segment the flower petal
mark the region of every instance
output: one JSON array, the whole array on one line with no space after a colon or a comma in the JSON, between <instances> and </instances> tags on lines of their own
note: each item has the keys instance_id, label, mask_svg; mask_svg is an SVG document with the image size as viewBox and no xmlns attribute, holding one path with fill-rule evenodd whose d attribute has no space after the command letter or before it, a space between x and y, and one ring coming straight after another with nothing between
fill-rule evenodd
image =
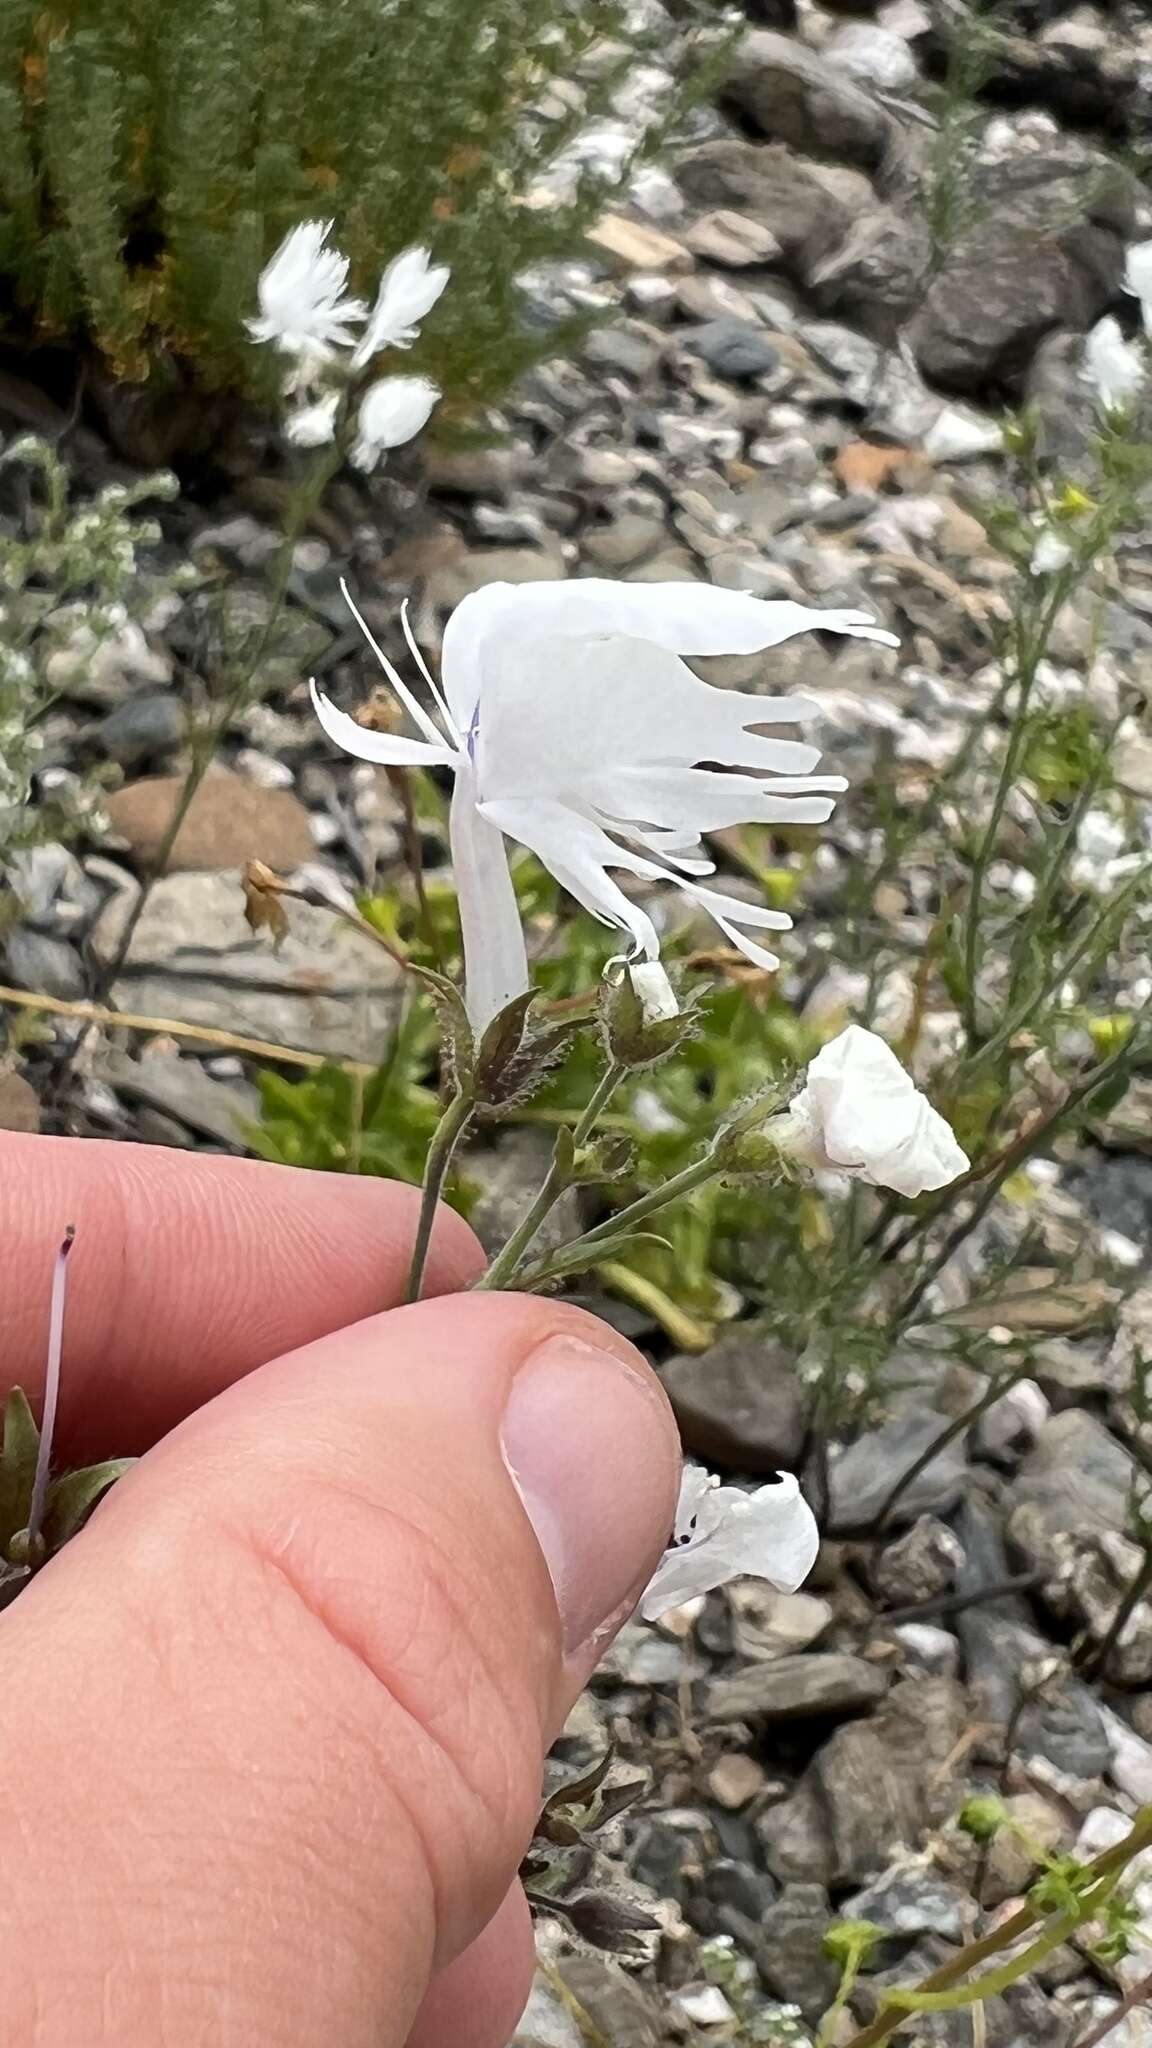
<instances>
[{"instance_id":1,"label":"flower petal","mask_svg":"<svg viewBox=\"0 0 1152 2048\"><path fill-rule=\"evenodd\" d=\"M464 950L466 1007L475 1034L479 1036L497 1014L530 986L523 930L502 832L482 815L477 807L475 775L468 757L459 757L450 815L450 845Z\"/></svg>"},{"instance_id":2,"label":"flower petal","mask_svg":"<svg viewBox=\"0 0 1152 2048\"><path fill-rule=\"evenodd\" d=\"M853 1024L823 1047L808 1067L805 1085L790 1107L796 1126L796 1153L815 1164L825 1164L910 1198L946 1186L966 1170L969 1163L945 1119L930 1104L883 1039L863 1027Z\"/></svg>"},{"instance_id":3,"label":"flower petal","mask_svg":"<svg viewBox=\"0 0 1152 2048\"><path fill-rule=\"evenodd\" d=\"M315 711L328 736L345 751L362 760L388 765L453 765L457 758L446 742L436 745L404 736L370 730L339 709L311 682L310 687Z\"/></svg>"},{"instance_id":4,"label":"flower petal","mask_svg":"<svg viewBox=\"0 0 1152 2048\"><path fill-rule=\"evenodd\" d=\"M492 657L513 640L621 636L686 656L752 653L772 647L805 630L821 630L857 636L895 647L899 641L862 611L813 609L790 601L770 601L708 585L689 583L626 584L604 578L516 585L493 583L466 597L453 613L446 628L442 662L446 691L458 722L469 723ZM806 700L764 700L763 723L810 716ZM787 711L782 705L800 701L807 708Z\"/></svg>"},{"instance_id":5,"label":"flower petal","mask_svg":"<svg viewBox=\"0 0 1152 2048\"><path fill-rule=\"evenodd\" d=\"M1124 284L1125 290L1140 300L1144 323L1146 331L1152 331L1152 239L1130 246L1127 256Z\"/></svg>"},{"instance_id":6,"label":"flower petal","mask_svg":"<svg viewBox=\"0 0 1152 2048\"><path fill-rule=\"evenodd\" d=\"M630 935L638 952L650 960L658 957L659 941L650 917L613 882L604 869L610 864L643 876L671 880L653 863L618 846L592 821L556 802L483 803L481 815L533 852L559 883L595 918Z\"/></svg>"},{"instance_id":7,"label":"flower petal","mask_svg":"<svg viewBox=\"0 0 1152 2048\"><path fill-rule=\"evenodd\" d=\"M411 441L425 426L440 396L440 388L424 376L397 376L379 380L370 386L362 401L358 418L358 437L351 452L351 459L355 466L367 471L373 467L382 453Z\"/></svg>"},{"instance_id":8,"label":"flower petal","mask_svg":"<svg viewBox=\"0 0 1152 2048\"><path fill-rule=\"evenodd\" d=\"M386 347L408 348L416 337L419 322L426 316L443 291L450 274L447 265L431 266L429 250L425 247L412 247L398 255L383 273L376 302L366 329L352 359L353 369L359 369Z\"/></svg>"},{"instance_id":9,"label":"flower petal","mask_svg":"<svg viewBox=\"0 0 1152 2048\"><path fill-rule=\"evenodd\" d=\"M748 1494L737 1488L697 1489L696 1530L683 1527L681 1512L677 1517L677 1539L665 1554L640 1603L639 1612L647 1621L738 1576L758 1576L780 1590L795 1591L811 1570L820 1546L817 1525L793 1475L783 1473L775 1482Z\"/></svg>"},{"instance_id":10,"label":"flower petal","mask_svg":"<svg viewBox=\"0 0 1152 2048\"><path fill-rule=\"evenodd\" d=\"M805 699L769 700L702 682L676 655L649 642L611 636L601 640L566 637L533 641L514 640L493 651L486 672L477 732L477 768L484 800L582 797L590 779L617 772L621 765L656 772L708 762L749 769L804 771L820 758L813 748L753 730L781 718L796 719L813 708ZM463 715L449 690L454 715L464 731L476 725L473 706ZM639 813L636 822L664 823Z\"/></svg>"}]
</instances>

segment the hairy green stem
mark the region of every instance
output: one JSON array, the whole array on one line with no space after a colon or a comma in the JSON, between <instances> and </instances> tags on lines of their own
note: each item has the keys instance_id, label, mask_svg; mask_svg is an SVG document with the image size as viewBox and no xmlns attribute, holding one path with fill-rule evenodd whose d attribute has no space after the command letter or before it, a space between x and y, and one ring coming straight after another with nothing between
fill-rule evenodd
<instances>
[{"instance_id":1,"label":"hairy green stem","mask_svg":"<svg viewBox=\"0 0 1152 2048\"><path fill-rule=\"evenodd\" d=\"M916 1989L918 1994L946 1991L985 1961L1008 1950L1043 1919L1040 1910L1029 1901L1007 1920L982 1937L966 1945L951 1960L929 1975ZM1152 1805L1141 1808L1127 1837L1100 1854L1087 1867L1089 1890L1103 1879L1120 1874L1140 1852L1152 1844ZM890 1996L873 2021L850 2038L844 2048L878 2048L913 2016L905 2007L895 2005Z\"/></svg>"},{"instance_id":2,"label":"hairy green stem","mask_svg":"<svg viewBox=\"0 0 1152 2048\"><path fill-rule=\"evenodd\" d=\"M406 1300L413 1303L420 1298L425 1268L437 1207L455 1151L474 1114L475 1102L463 1092L458 1092L447 1105L429 1145L422 1187L422 1196L407 1285Z\"/></svg>"},{"instance_id":3,"label":"hairy green stem","mask_svg":"<svg viewBox=\"0 0 1152 2048\"><path fill-rule=\"evenodd\" d=\"M634 1202L560 1249L554 1257L522 1276L522 1286L535 1288L594 1263L598 1249L612 1244L617 1237L634 1229L650 1216L714 1178L718 1170L714 1156L707 1154Z\"/></svg>"},{"instance_id":4,"label":"hairy green stem","mask_svg":"<svg viewBox=\"0 0 1152 2048\"><path fill-rule=\"evenodd\" d=\"M536 1196L507 1241L476 1285L478 1290L494 1291L513 1285L521 1262L548 1216L570 1184L569 1177L555 1152L545 1178ZM572 1131L571 1144L574 1149L585 1143L627 1072L625 1067L613 1063L606 1069Z\"/></svg>"}]
</instances>

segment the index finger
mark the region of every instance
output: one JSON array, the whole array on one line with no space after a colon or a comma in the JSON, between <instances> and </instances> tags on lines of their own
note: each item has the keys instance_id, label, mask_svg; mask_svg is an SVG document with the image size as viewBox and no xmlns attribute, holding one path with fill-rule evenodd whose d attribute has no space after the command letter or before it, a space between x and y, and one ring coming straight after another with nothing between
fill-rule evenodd
<instances>
[{"instance_id":1,"label":"index finger","mask_svg":"<svg viewBox=\"0 0 1152 2048\"><path fill-rule=\"evenodd\" d=\"M63 1354L60 1439L73 1459L138 1452L227 1385L269 1360L402 1300L420 1193L402 1184L130 1144L0 1133L0 1331L5 1385L21 1385L36 1406L42 1393L51 1267L66 1225L75 1225ZM484 1260L464 1221L444 1209L437 1220L424 1291L443 1294L467 1286Z\"/></svg>"}]
</instances>

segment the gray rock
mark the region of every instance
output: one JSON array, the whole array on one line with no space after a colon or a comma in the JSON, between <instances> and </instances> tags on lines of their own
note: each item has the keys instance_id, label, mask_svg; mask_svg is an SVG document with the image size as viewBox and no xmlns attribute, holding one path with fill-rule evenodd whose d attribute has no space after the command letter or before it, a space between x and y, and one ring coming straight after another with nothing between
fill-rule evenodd
<instances>
[{"instance_id":1,"label":"gray rock","mask_svg":"<svg viewBox=\"0 0 1152 2048\"><path fill-rule=\"evenodd\" d=\"M904 37L887 28L869 23L855 23L838 30L823 47L821 54L859 84L891 93L903 93L917 83L919 75L916 59Z\"/></svg>"},{"instance_id":2,"label":"gray rock","mask_svg":"<svg viewBox=\"0 0 1152 2048\"><path fill-rule=\"evenodd\" d=\"M552 1153L552 1138L541 1130L526 1127L502 1130L496 1142L468 1151L466 1176L477 1192L470 1220L478 1238L491 1256L504 1245L546 1176ZM570 1189L553 1208L536 1241L537 1250L550 1250L580 1232L580 1209L578 1192Z\"/></svg>"},{"instance_id":3,"label":"gray rock","mask_svg":"<svg viewBox=\"0 0 1152 2048\"><path fill-rule=\"evenodd\" d=\"M1152 1249L1152 1160L1137 1153L1103 1153L1094 1155L1089 1151L1085 1164L1067 1178L1067 1189L1102 1227L1120 1233L1148 1251Z\"/></svg>"},{"instance_id":4,"label":"gray rock","mask_svg":"<svg viewBox=\"0 0 1152 2048\"><path fill-rule=\"evenodd\" d=\"M751 1666L733 1675L714 1680L705 1687L702 1709L703 1719L712 1725L735 1721L780 1722L810 1716L866 1710L880 1703L888 1689L888 1676L881 1667L849 1653L817 1652L785 1657Z\"/></svg>"},{"instance_id":5,"label":"gray rock","mask_svg":"<svg viewBox=\"0 0 1152 2048\"><path fill-rule=\"evenodd\" d=\"M781 146L765 147L737 139L715 139L683 152L677 167L677 179L688 198L698 205L742 210L773 231L786 260L805 278L809 269L841 243L854 217L875 205L872 187L862 174L803 162Z\"/></svg>"},{"instance_id":6,"label":"gray rock","mask_svg":"<svg viewBox=\"0 0 1152 2048\"><path fill-rule=\"evenodd\" d=\"M790 1882L763 1915L756 1953L757 1968L767 1990L782 2000L798 2005L810 2026L819 2021L834 1996L839 1976L838 1966L824 1953L823 1940L833 1915L826 1889L820 1884Z\"/></svg>"},{"instance_id":7,"label":"gray rock","mask_svg":"<svg viewBox=\"0 0 1152 2048\"><path fill-rule=\"evenodd\" d=\"M596 1954L582 1953L560 1958L556 1966L560 1976L600 2035L615 2048L660 2048L664 2035L661 2011L654 1995L632 1978L616 1963Z\"/></svg>"},{"instance_id":8,"label":"gray rock","mask_svg":"<svg viewBox=\"0 0 1152 2048\"><path fill-rule=\"evenodd\" d=\"M198 871L165 877L154 886L112 994L119 1008L227 1030L336 1057L379 1061L398 1006L401 974L386 952L321 908L293 903L288 934L277 953L264 935L253 935L246 922L240 874ZM133 898L127 891L105 906L91 934L93 951L103 964L115 955Z\"/></svg>"},{"instance_id":9,"label":"gray rock","mask_svg":"<svg viewBox=\"0 0 1152 2048\"><path fill-rule=\"evenodd\" d=\"M794 1464L802 1450L805 1426L805 1401L795 1374L794 1358L788 1349L752 1324L732 1325L706 1353L675 1356L660 1368L662 1380L679 1422L685 1445L705 1462L761 1476Z\"/></svg>"},{"instance_id":10,"label":"gray rock","mask_svg":"<svg viewBox=\"0 0 1152 2048\"><path fill-rule=\"evenodd\" d=\"M878 168L892 149L896 132L893 118L873 95L827 57L787 37L767 31L753 31L738 44L722 87L722 95L759 133L809 154L830 158L872 171Z\"/></svg>"},{"instance_id":11,"label":"gray rock","mask_svg":"<svg viewBox=\"0 0 1152 2048\"><path fill-rule=\"evenodd\" d=\"M34 925L50 919L53 906L70 873L79 870L79 864L66 847L54 841L17 850L7 858L6 879L26 919Z\"/></svg>"},{"instance_id":12,"label":"gray rock","mask_svg":"<svg viewBox=\"0 0 1152 2048\"><path fill-rule=\"evenodd\" d=\"M885 205L869 211L853 222L840 244L809 269L808 282L822 309L852 316L888 348L894 346L903 323L921 297L931 258L931 242L926 226L917 214Z\"/></svg>"},{"instance_id":13,"label":"gray rock","mask_svg":"<svg viewBox=\"0 0 1152 2048\"><path fill-rule=\"evenodd\" d=\"M878 1592L889 1606L900 1607L926 1601L949 1589L964 1558L963 1548L953 1531L934 1516L925 1515L918 1518L902 1536L882 1549L873 1565L873 1580Z\"/></svg>"},{"instance_id":14,"label":"gray rock","mask_svg":"<svg viewBox=\"0 0 1152 2048\"><path fill-rule=\"evenodd\" d=\"M260 1099L257 1089L244 1082L213 1079L196 1059L154 1054L138 1060L112 1048L102 1052L95 1069L97 1078L109 1084L122 1099L143 1103L218 1143L236 1149L244 1148L243 1123L259 1119Z\"/></svg>"},{"instance_id":15,"label":"gray rock","mask_svg":"<svg viewBox=\"0 0 1152 2048\"><path fill-rule=\"evenodd\" d=\"M1009 1487L1009 1541L1029 1564L1056 1574L1068 1563L1068 1550L1062 1539L1115 1534L1127 1526L1130 1492L1136 1468L1131 1457L1100 1422L1083 1410L1073 1409L1051 1417Z\"/></svg>"},{"instance_id":16,"label":"gray rock","mask_svg":"<svg viewBox=\"0 0 1152 2048\"><path fill-rule=\"evenodd\" d=\"M871 1920L884 1928L890 1936L907 1939L933 1933L958 1944L965 1936L971 1901L962 1886L929 1869L898 1863L842 1904L842 1917ZM882 1963L893 1943L885 1942L877 1953L877 1961Z\"/></svg>"},{"instance_id":17,"label":"gray rock","mask_svg":"<svg viewBox=\"0 0 1152 2048\"><path fill-rule=\"evenodd\" d=\"M663 540L665 532L662 520L654 516L625 512L602 526L589 527L581 537L582 552L601 568L612 570L623 569L653 553Z\"/></svg>"},{"instance_id":18,"label":"gray rock","mask_svg":"<svg viewBox=\"0 0 1152 2048\"><path fill-rule=\"evenodd\" d=\"M942 1824L956 1802L958 1745L968 1723L968 1705L963 1689L950 1679L915 1676L896 1685L883 1706L870 1719L846 1724L820 1748L791 1798L765 1811L756 1822L771 1872L783 1881L803 1879L836 1885L864 1884L887 1868L899 1847L916 1848L929 1831Z\"/></svg>"},{"instance_id":19,"label":"gray rock","mask_svg":"<svg viewBox=\"0 0 1152 2048\"><path fill-rule=\"evenodd\" d=\"M865 1434L832 1462L829 1473L829 1528L842 1532L867 1528L882 1509L895 1483L912 1467L947 1426L950 1419L934 1410L904 1414ZM961 1437L946 1446L909 1485L894 1509L893 1520L903 1524L924 1513L946 1513L961 1497L968 1465Z\"/></svg>"},{"instance_id":20,"label":"gray rock","mask_svg":"<svg viewBox=\"0 0 1152 2048\"><path fill-rule=\"evenodd\" d=\"M86 978L78 954L64 939L23 926L19 926L8 933L4 946L9 978L19 986L59 1000L72 1001L82 999L86 993Z\"/></svg>"},{"instance_id":21,"label":"gray rock","mask_svg":"<svg viewBox=\"0 0 1152 2048\"><path fill-rule=\"evenodd\" d=\"M1041 1756L1062 1774L1081 1779L1092 1779L1107 1772L1112 1753L1102 1713L1087 1685L1069 1676L1058 1683L1052 1680L1023 1710L1015 1727L1014 1750L1023 1757Z\"/></svg>"},{"instance_id":22,"label":"gray rock","mask_svg":"<svg viewBox=\"0 0 1152 2048\"><path fill-rule=\"evenodd\" d=\"M762 331L750 323L728 318L720 318L684 332L679 338L690 351L701 356L711 369L721 376L737 381L758 377L774 369L779 361L779 353Z\"/></svg>"},{"instance_id":23,"label":"gray rock","mask_svg":"<svg viewBox=\"0 0 1152 2048\"><path fill-rule=\"evenodd\" d=\"M586 2048L586 2038L573 2015L559 1997L552 1985L540 1974L534 1980L528 2003L509 2048Z\"/></svg>"},{"instance_id":24,"label":"gray rock","mask_svg":"<svg viewBox=\"0 0 1152 2048\"><path fill-rule=\"evenodd\" d=\"M660 359L663 345L659 337L639 323L618 321L592 330L584 346L585 360L601 372L618 372L642 382L655 368Z\"/></svg>"},{"instance_id":25,"label":"gray rock","mask_svg":"<svg viewBox=\"0 0 1152 2048\"><path fill-rule=\"evenodd\" d=\"M1134 224L1131 191L1127 177L1099 158L1074 168L1066 160L1030 157L998 166L984 178L977 221L954 245L909 325L909 337L923 374L945 388L980 393L992 382L1019 386L1041 340L1059 327L1084 332L1120 292L1125 246ZM1020 276L1027 272L1028 292L1020 290Z\"/></svg>"},{"instance_id":26,"label":"gray rock","mask_svg":"<svg viewBox=\"0 0 1152 2048\"><path fill-rule=\"evenodd\" d=\"M171 692L144 694L128 698L94 728L92 737L106 755L125 766L132 766L181 745L187 733L187 713L182 701Z\"/></svg>"}]
</instances>

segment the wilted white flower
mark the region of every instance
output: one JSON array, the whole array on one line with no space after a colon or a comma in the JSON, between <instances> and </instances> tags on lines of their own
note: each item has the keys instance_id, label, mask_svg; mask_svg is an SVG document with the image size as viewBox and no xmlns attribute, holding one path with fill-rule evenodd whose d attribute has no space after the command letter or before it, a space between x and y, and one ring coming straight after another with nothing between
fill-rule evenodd
<instances>
[{"instance_id":1,"label":"wilted white flower","mask_svg":"<svg viewBox=\"0 0 1152 2048\"><path fill-rule=\"evenodd\" d=\"M348 276L348 259L326 245L333 221L306 221L291 231L263 271L258 284L259 317L246 323L254 340L268 342L315 367L333 360L336 349L353 345L350 323L362 321L368 309L361 299L343 296Z\"/></svg>"},{"instance_id":2,"label":"wilted white flower","mask_svg":"<svg viewBox=\"0 0 1152 2048\"><path fill-rule=\"evenodd\" d=\"M450 274L448 265L431 265L429 250L424 247L412 247L398 256L384 272L375 305L352 359L353 369L362 367L386 347L408 348L416 338L419 324L442 294Z\"/></svg>"},{"instance_id":3,"label":"wilted white flower","mask_svg":"<svg viewBox=\"0 0 1152 2048\"><path fill-rule=\"evenodd\" d=\"M640 962L629 967L629 975L632 988L640 1004L643 1022L649 1024L671 1020L679 1014L679 1006L674 989L662 965L657 960Z\"/></svg>"},{"instance_id":4,"label":"wilted white flower","mask_svg":"<svg viewBox=\"0 0 1152 2048\"><path fill-rule=\"evenodd\" d=\"M795 1592L811 1570L820 1547L816 1523L793 1475L785 1474L751 1492L722 1484L698 1465L686 1464L683 1473L672 1540L640 1602L639 1612L647 1621L739 1576L755 1576L766 1580L779 1591Z\"/></svg>"},{"instance_id":5,"label":"wilted white flower","mask_svg":"<svg viewBox=\"0 0 1152 2048\"><path fill-rule=\"evenodd\" d=\"M1113 316L1106 316L1090 331L1084 342L1084 371L1106 411L1125 407L1140 388L1145 376L1145 361L1141 349L1124 338L1118 322Z\"/></svg>"},{"instance_id":6,"label":"wilted white flower","mask_svg":"<svg viewBox=\"0 0 1152 2048\"><path fill-rule=\"evenodd\" d=\"M1127 253L1124 285L1127 292L1139 299L1145 331L1152 334L1152 239L1131 246Z\"/></svg>"},{"instance_id":7,"label":"wilted white flower","mask_svg":"<svg viewBox=\"0 0 1152 2048\"><path fill-rule=\"evenodd\" d=\"M505 836L529 848L585 909L630 937L634 957L653 963L660 954L653 920L610 879L610 868L678 887L702 907L746 956L769 970L779 962L738 928L785 930L792 922L784 913L701 886L713 869L699 835L744 821L802 824L825 821L844 779L810 775L820 753L802 742L767 736L755 728L809 718L817 707L802 696L774 698L721 689L700 681L679 657L763 651L807 630L825 630L896 645L864 612L815 609L691 583L629 585L600 578L519 585L494 583L466 597L447 622L439 687L407 637L444 722L437 726L372 639L373 650L423 736L420 740L368 731L313 690L317 711L330 738L356 756L374 762L443 764L456 772L449 834L464 943L469 1014L477 1031L529 985L525 944L505 849Z\"/></svg>"},{"instance_id":8,"label":"wilted white flower","mask_svg":"<svg viewBox=\"0 0 1152 2048\"><path fill-rule=\"evenodd\" d=\"M285 427L286 436L294 445L311 448L325 445L333 439L340 398L339 392L332 392L310 404L304 405L288 417Z\"/></svg>"},{"instance_id":9,"label":"wilted white flower","mask_svg":"<svg viewBox=\"0 0 1152 2048\"><path fill-rule=\"evenodd\" d=\"M423 376L398 376L379 380L370 386L362 402L358 417L358 436L351 452L352 463L363 470L370 470L386 450L408 443L424 427L440 395L438 386Z\"/></svg>"},{"instance_id":10,"label":"wilted white flower","mask_svg":"<svg viewBox=\"0 0 1152 2048\"><path fill-rule=\"evenodd\" d=\"M807 1068L804 1086L788 1107L779 1136L782 1149L813 1167L831 1168L910 1198L947 1186L967 1169L969 1162L946 1121L920 1092L883 1038L858 1025L851 1025L822 1048Z\"/></svg>"},{"instance_id":11,"label":"wilted white flower","mask_svg":"<svg viewBox=\"0 0 1152 2048\"><path fill-rule=\"evenodd\" d=\"M1073 550L1069 543L1051 528L1047 528L1038 536L1029 564L1030 573L1037 576L1056 574L1068 565L1073 557Z\"/></svg>"}]
</instances>

